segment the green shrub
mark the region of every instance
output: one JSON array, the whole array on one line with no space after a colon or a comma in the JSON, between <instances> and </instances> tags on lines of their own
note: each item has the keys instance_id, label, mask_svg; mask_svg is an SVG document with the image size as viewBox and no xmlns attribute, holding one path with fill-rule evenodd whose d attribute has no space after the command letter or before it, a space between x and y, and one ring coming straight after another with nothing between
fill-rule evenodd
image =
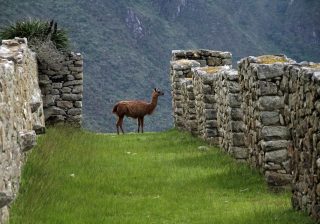
<instances>
[{"instance_id":1,"label":"green shrub","mask_svg":"<svg viewBox=\"0 0 320 224\"><path fill-rule=\"evenodd\" d=\"M59 51L67 50L69 45L69 41L67 33L65 30L57 27L57 23L52 20L51 22L34 19L29 19L24 21L18 21L15 23L4 28L0 32L0 39L12 39L16 37L26 37L30 44L35 43L51 41Z\"/></svg>"}]
</instances>

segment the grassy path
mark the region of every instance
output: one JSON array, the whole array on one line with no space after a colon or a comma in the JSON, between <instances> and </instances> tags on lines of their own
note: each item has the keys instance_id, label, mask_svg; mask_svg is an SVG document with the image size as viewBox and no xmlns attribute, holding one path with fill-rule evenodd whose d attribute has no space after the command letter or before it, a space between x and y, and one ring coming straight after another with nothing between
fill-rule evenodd
<instances>
[{"instance_id":1,"label":"grassy path","mask_svg":"<svg viewBox=\"0 0 320 224\"><path fill-rule=\"evenodd\" d=\"M110 224L177 223L206 223L210 224L237 223L247 224L252 223L287 223L294 224L312 223L309 218L291 209L289 193L275 194L269 192L261 176L256 172L243 165L238 164L223 153L214 148L204 151L197 149L204 143L184 133L173 131L159 133L131 134L120 136L95 134L69 128L50 128L47 134L40 138L37 146L30 155L23 173L21 192L12 209L11 224L35 224L39 223L66 224L93 224L106 223Z\"/></svg>"}]
</instances>

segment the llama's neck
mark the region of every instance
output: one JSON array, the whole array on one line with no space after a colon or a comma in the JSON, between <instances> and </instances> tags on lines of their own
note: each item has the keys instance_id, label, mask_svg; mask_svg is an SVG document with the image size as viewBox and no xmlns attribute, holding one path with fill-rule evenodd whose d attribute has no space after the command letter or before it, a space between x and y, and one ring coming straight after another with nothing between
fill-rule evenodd
<instances>
[{"instance_id":1,"label":"llama's neck","mask_svg":"<svg viewBox=\"0 0 320 224\"><path fill-rule=\"evenodd\" d=\"M158 96L157 95L153 95L150 103L149 104L149 113L147 114L151 114L153 112L157 105L158 100Z\"/></svg>"}]
</instances>

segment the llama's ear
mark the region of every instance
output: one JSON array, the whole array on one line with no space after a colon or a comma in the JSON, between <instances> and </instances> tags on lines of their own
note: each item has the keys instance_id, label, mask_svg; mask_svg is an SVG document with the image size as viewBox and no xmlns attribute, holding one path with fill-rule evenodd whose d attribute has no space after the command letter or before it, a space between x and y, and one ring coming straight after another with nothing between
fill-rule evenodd
<instances>
[{"instance_id":1,"label":"llama's ear","mask_svg":"<svg viewBox=\"0 0 320 224\"><path fill-rule=\"evenodd\" d=\"M157 91L155 87L154 89L155 93Z\"/></svg>"}]
</instances>

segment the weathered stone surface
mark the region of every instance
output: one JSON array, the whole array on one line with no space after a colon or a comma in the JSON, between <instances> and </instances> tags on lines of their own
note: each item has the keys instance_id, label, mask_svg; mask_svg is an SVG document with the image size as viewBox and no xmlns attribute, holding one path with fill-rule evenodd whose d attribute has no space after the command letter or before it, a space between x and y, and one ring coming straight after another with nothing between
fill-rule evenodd
<instances>
[{"instance_id":1,"label":"weathered stone surface","mask_svg":"<svg viewBox=\"0 0 320 224\"><path fill-rule=\"evenodd\" d=\"M48 76L44 75L38 78L37 63L36 55L27 47L27 40L24 38L16 38L12 40L3 41L0 47L0 223L6 223L9 216L9 204L14 199L18 192L21 172L21 168L26 160L24 152L30 149L35 143L35 134L32 130L34 125L44 125L43 107L40 88L38 80L45 80L46 84L50 84L50 80L48 80Z\"/></svg>"},{"instance_id":2,"label":"weathered stone surface","mask_svg":"<svg viewBox=\"0 0 320 224\"><path fill-rule=\"evenodd\" d=\"M14 197L13 199L13 196L8 194L4 192L0 192L0 209L5 206L9 204L9 203L13 201Z\"/></svg>"},{"instance_id":3,"label":"weathered stone surface","mask_svg":"<svg viewBox=\"0 0 320 224\"><path fill-rule=\"evenodd\" d=\"M289 186L291 183L292 176L288 174L282 174L274 172L269 172L269 171L265 173L267 183L272 186Z\"/></svg>"},{"instance_id":4,"label":"weathered stone surface","mask_svg":"<svg viewBox=\"0 0 320 224\"><path fill-rule=\"evenodd\" d=\"M275 141L261 141L261 146L264 151L269 152L267 151L272 151L276 150L283 149L287 150L289 146L291 141L285 140L277 140Z\"/></svg>"},{"instance_id":5,"label":"weathered stone surface","mask_svg":"<svg viewBox=\"0 0 320 224\"><path fill-rule=\"evenodd\" d=\"M284 72L284 68L283 64L262 64L257 67L257 71L258 79L262 80L269 79L277 77L282 76Z\"/></svg>"},{"instance_id":6,"label":"weathered stone surface","mask_svg":"<svg viewBox=\"0 0 320 224\"><path fill-rule=\"evenodd\" d=\"M279 96L264 96L259 98L258 105L259 109L263 111L273 111L275 110L284 108L284 98Z\"/></svg>"},{"instance_id":7,"label":"weathered stone surface","mask_svg":"<svg viewBox=\"0 0 320 224\"><path fill-rule=\"evenodd\" d=\"M82 100L82 95L80 94L63 94L62 96L62 100L69 101L77 101Z\"/></svg>"},{"instance_id":8,"label":"weathered stone surface","mask_svg":"<svg viewBox=\"0 0 320 224\"><path fill-rule=\"evenodd\" d=\"M231 146L230 151L234 158L239 159L247 159L248 157L248 149L243 147L232 147Z\"/></svg>"},{"instance_id":9,"label":"weathered stone surface","mask_svg":"<svg viewBox=\"0 0 320 224\"><path fill-rule=\"evenodd\" d=\"M33 130L24 130L19 132L19 139L18 141L22 152L24 152L28 151L36 145L36 132Z\"/></svg>"},{"instance_id":10,"label":"weathered stone surface","mask_svg":"<svg viewBox=\"0 0 320 224\"><path fill-rule=\"evenodd\" d=\"M280 124L280 120L279 118L280 116L278 111L264 111L260 113L260 115L261 121L263 125L276 125Z\"/></svg>"},{"instance_id":11,"label":"weathered stone surface","mask_svg":"<svg viewBox=\"0 0 320 224\"><path fill-rule=\"evenodd\" d=\"M68 109L73 108L73 103L69 101L57 101L57 107L64 108L64 109Z\"/></svg>"},{"instance_id":12,"label":"weathered stone surface","mask_svg":"<svg viewBox=\"0 0 320 224\"><path fill-rule=\"evenodd\" d=\"M279 150L268 152L265 153L265 159L267 162L271 162L280 163L286 161L288 158L288 153L286 149L281 149L283 150Z\"/></svg>"},{"instance_id":13,"label":"weathered stone surface","mask_svg":"<svg viewBox=\"0 0 320 224\"><path fill-rule=\"evenodd\" d=\"M73 116L76 115L81 115L82 110L80 109L82 108L73 108L68 110L68 114Z\"/></svg>"},{"instance_id":14,"label":"weathered stone surface","mask_svg":"<svg viewBox=\"0 0 320 224\"><path fill-rule=\"evenodd\" d=\"M290 139L290 133L288 128L284 126L265 126L262 128L261 135L262 139L267 140L286 140Z\"/></svg>"}]
</instances>

